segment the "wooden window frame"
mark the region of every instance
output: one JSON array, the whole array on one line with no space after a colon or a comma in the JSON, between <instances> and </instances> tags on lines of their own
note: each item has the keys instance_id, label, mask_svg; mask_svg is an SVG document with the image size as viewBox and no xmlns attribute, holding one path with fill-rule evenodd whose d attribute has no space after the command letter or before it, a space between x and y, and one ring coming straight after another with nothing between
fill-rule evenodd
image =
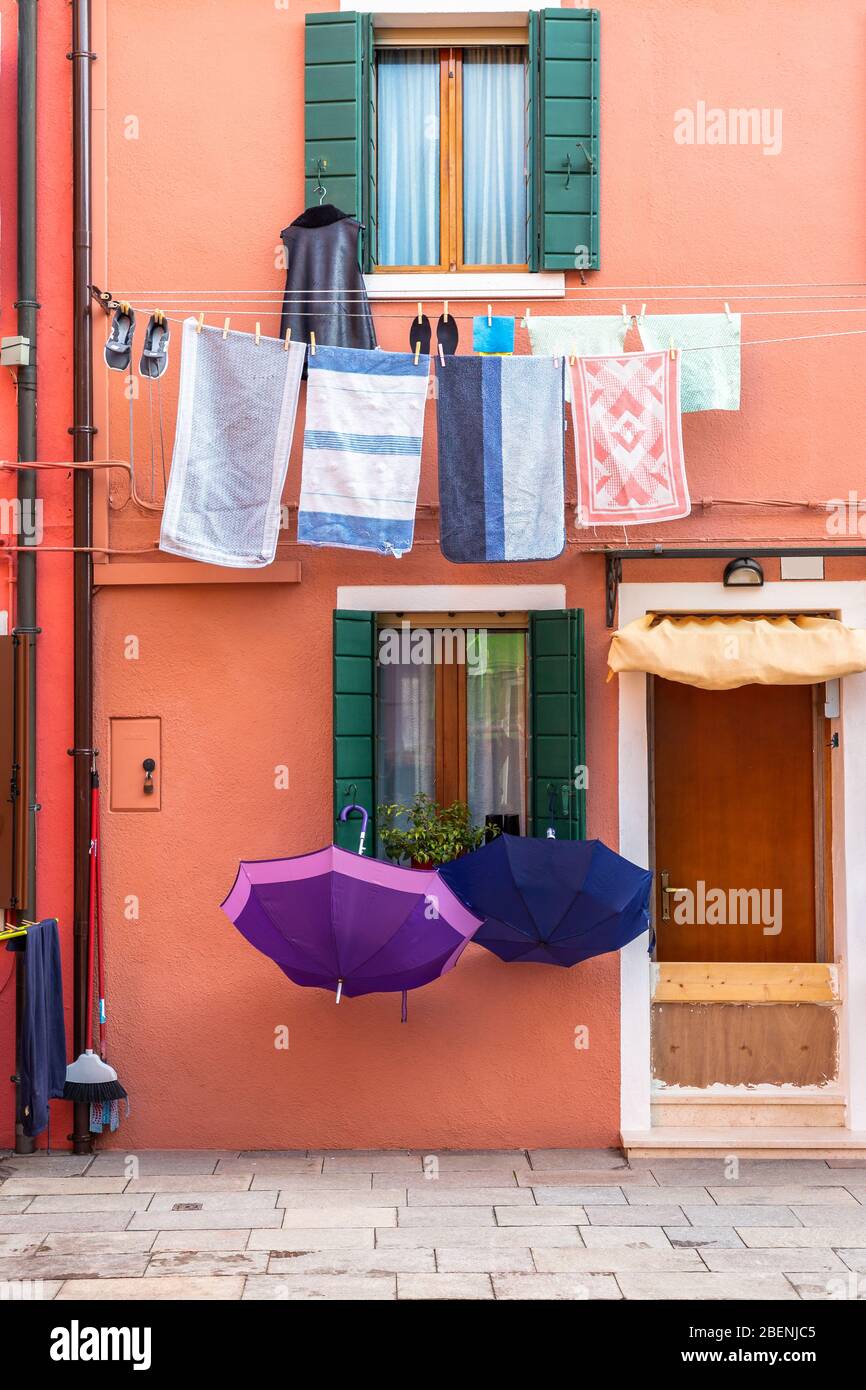
<instances>
[{"instance_id":1,"label":"wooden window frame","mask_svg":"<svg viewBox=\"0 0 866 1390\"><path fill-rule=\"evenodd\" d=\"M456 662L439 662L435 668L434 712L435 726L435 800L446 807L456 800L466 801L468 793L468 748L466 666ZM417 614L381 614L377 614L377 631L409 622L412 628L486 629L492 632L502 631L523 633L525 640L525 704L527 723L524 751L524 796L528 829L531 806L531 789L529 775L529 684L528 615L423 613Z\"/></svg>"},{"instance_id":2,"label":"wooden window frame","mask_svg":"<svg viewBox=\"0 0 866 1390\"><path fill-rule=\"evenodd\" d=\"M477 38L475 43L439 48L440 139L439 146L439 263L423 265L384 265L377 263L373 268L377 274L491 272L499 273L526 273L529 269L528 258L519 263L468 264L464 259L463 214L463 53L466 48L480 46L483 41ZM397 44L377 45L393 52ZM419 44L414 46L430 48L430 44ZM410 42L405 42L406 49L413 46ZM524 38L521 47L528 47ZM374 79L378 83L378 69Z\"/></svg>"}]
</instances>

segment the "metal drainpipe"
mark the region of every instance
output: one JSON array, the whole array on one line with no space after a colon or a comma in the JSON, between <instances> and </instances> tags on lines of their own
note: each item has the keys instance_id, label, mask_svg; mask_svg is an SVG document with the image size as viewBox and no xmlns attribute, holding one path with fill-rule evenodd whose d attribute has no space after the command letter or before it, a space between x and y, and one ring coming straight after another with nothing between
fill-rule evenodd
<instances>
[{"instance_id":1,"label":"metal drainpipe","mask_svg":"<svg viewBox=\"0 0 866 1390\"><path fill-rule=\"evenodd\" d=\"M90 288L92 271L91 150L91 20L89 0L72 0L72 24L73 166L73 375L74 396L73 457L79 463L93 461L92 329ZM86 1033L87 961L90 825L90 775L92 752L92 554L78 550L73 557L74 698L74 841L74 1056L84 1051ZM92 470L76 469L73 482L73 542L76 547L92 546ZM76 1103L73 1108L73 1152L83 1155L92 1152L88 1104Z\"/></svg>"},{"instance_id":2,"label":"metal drainpipe","mask_svg":"<svg viewBox=\"0 0 866 1390\"><path fill-rule=\"evenodd\" d=\"M17 372L18 461L37 460L37 258L36 109L37 47L37 0L19 0L18 34L17 157L18 228L17 317L18 334L29 341L29 362ZM36 574L36 525L37 475L35 469L18 470L18 489L20 528L19 543L26 548L19 551L15 631L30 648L30 679L26 712L28 765L23 781L31 803L21 809L31 820L27 842L24 913L36 917ZM25 1003L24 952L16 956L16 1076L20 1074L20 1029ZM36 1142L23 1133L19 1084L16 1089L15 1153L33 1153Z\"/></svg>"}]
</instances>

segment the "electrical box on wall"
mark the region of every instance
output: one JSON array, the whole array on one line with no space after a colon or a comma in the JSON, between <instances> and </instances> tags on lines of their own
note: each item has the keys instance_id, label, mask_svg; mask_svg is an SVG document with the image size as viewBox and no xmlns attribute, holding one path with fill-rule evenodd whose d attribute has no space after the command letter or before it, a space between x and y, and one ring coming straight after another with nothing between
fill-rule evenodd
<instances>
[{"instance_id":1,"label":"electrical box on wall","mask_svg":"<svg viewBox=\"0 0 866 1390\"><path fill-rule=\"evenodd\" d=\"M157 811L161 809L161 720L157 717L134 718L126 717L110 718L110 807L112 811Z\"/></svg>"}]
</instances>

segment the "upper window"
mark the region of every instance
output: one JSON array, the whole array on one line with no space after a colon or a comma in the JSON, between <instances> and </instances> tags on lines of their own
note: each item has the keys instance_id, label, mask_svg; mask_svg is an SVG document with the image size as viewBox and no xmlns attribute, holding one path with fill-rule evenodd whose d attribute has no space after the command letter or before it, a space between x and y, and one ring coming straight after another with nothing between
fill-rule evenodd
<instances>
[{"instance_id":1,"label":"upper window","mask_svg":"<svg viewBox=\"0 0 866 1390\"><path fill-rule=\"evenodd\" d=\"M527 264L527 50L521 46L381 50L377 53L375 154L379 268L419 268L448 271L472 268L525 269Z\"/></svg>"}]
</instances>

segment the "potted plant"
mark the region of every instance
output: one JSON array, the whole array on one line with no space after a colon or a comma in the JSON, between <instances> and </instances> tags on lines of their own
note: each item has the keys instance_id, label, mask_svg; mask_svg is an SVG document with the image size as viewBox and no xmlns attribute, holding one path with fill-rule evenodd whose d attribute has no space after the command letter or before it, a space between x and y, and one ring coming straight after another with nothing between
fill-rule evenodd
<instances>
[{"instance_id":1,"label":"potted plant","mask_svg":"<svg viewBox=\"0 0 866 1390\"><path fill-rule=\"evenodd\" d=\"M407 858L415 868L432 868L481 847L491 830L489 826L474 827L469 808L465 802L457 801L444 808L424 793L417 793L410 805L398 803L378 806L378 834L388 858L396 862Z\"/></svg>"}]
</instances>

